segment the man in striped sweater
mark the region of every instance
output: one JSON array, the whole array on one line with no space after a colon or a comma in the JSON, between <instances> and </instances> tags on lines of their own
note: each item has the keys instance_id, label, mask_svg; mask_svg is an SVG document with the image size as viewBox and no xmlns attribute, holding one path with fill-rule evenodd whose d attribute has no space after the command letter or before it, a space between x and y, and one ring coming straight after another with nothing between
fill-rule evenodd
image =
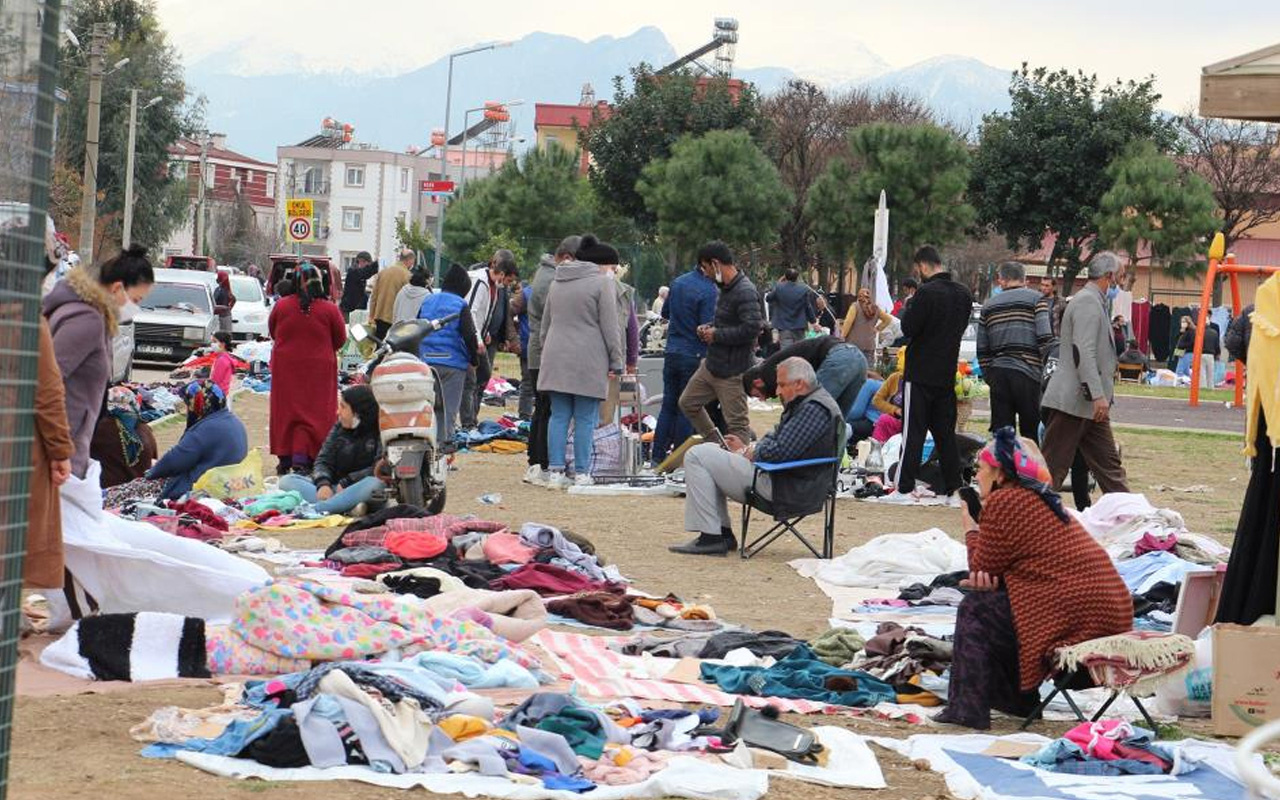
<instances>
[{"instance_id":1,"label":"man in striped sweater","mask_svg":"<svg viewBox=\"0 0 1280 800\"><path fill-rule=\"evenodd\" d=\"M977 334L977 357L990 391L991 431L1007 426L1016 426L1024 437L1037 441L1040 418L1042 350L1054 337L1048 306L1040 302L1042 293L1025 286L1025 269L1019 262L1005 262L999 267L997 280L1003 291L991 297L982 307Z\"/></svg>"}]
</instances>

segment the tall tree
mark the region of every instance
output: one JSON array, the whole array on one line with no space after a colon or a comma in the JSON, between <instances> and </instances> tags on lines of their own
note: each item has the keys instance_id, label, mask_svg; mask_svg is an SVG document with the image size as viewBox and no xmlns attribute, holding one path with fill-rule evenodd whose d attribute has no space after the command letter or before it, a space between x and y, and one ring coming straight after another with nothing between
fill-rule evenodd
<instances>
[{"instance_id":1,"label":"tall tree","mask_svg":"<svg viewBox=\"0 0 1280 800\"><path fill-rule=\"evenodd\" d=\"M1152 142L1140 141L1132 143L1106 171L1113 184L1100 201L1097 223L1100 245L1123 249L1134 263L1145 259L1178 277L1192 276L1204 268L1204 263L1195 256L1202 251L1204 239L1220 227L1212 187L1197 174L1181 169L1173 159L1158 152Z\"/></svg>"},{"instance_id":2,"label":"tall tree","mask_svg":"<svg viewBox=\"0 0 1280 800\"><path fill-rule=\"evenodd\" d=\"M745 130L711 131L701 136L687 135L675 143L669 158L654 160L643 170L637 189L655 220L660 237L675 248L678 255L688 255L707 240L720 239L740 249L746 249L775 239L790 198L779 177L777 170Z\"/></svg>"},{"instance_id":3,"label":"tall tree","mask_svg":"<svg viewBox=\"0 0 1280 800\"><path fill-rule=\"evenodd\" d=\"M1280 220L1280 126L1199 117L1189 113L1178 119L1184 154L1181 160L1183 164L1209 182L1222 217L1222 229L1228 250L1239 239L1257 227Z\"/></svg>"},{"instance_id":4,"label":"tall tree","mask_svg":"<svg viewBox=\"0 0 1280 800\"><path fill-rule=\"evenodd\" d=\"M644 168L653 161L667 157L677 141L686 134L697 135L716 130L745 129L757 142L762 139L764 126L757 94L751 84L731 87L725 79L699 79L687 70L657 77L646 64L631 70L631 89L627 89L621 76L615 78L615 104L606 116L597 112L591 125L579 135L593 158L589 173L592 186L605 205L618 214L633 219L643 234L653 234L657 220L636 188Z\"/></svg>"},{"instance_id":5,"label":"tall tree","mask_svg":"<svg viewBox=\"0 0 1280 800\"><path fill-rule=\"evenodd\" d=\"M823 200L814 208L816 225L827 234L823 238L830 243L847 242L852 246L842 253L838 246L831 256L852 257L858 262L871 254L875 213L881 190L886 192L890 217L888 255L890 275L901 274L909 267L913 250L926 242L941 246L959 238L974 219L974 209L965 201L965 189L969 180L969 155L966 147L953 133L932 124L875 123L858 127L849 134L848 156L853 167L832 167L824 178Z\"/></svg>"},{"instance_id":6,"label":"tall tree","mask_svg":"<svg viewBox=\"0 0 1280 800\"><path fill-rule=\"evenodd\" d=\"M1013 107L1007 113L986 115L981 128L970 191L980 221L1004 235L1012 248L1039 249L1047 233L1056 235L1049 263L1065 260L1065 285L1069 290L1082 265L1082 250L1097 234L1096 221L1099 201L1112 184L1105 170L1133 140L1151 140L1162 153L1174 146L1176 135L1173 126L1155 111L1160 96L1154 89L1154 80L1109 84L1100 88L1096 76L1064 70L1029 69L1026 64L1013 75L1009 91Z\"/></svg>"},{"instance_id":7,"label":"tall tree","mask_svg":"<svg viewBox=\"0 0 1280 800\"><path fill-rule=\"evenodd\" d=\"M820 283L824 289L830 287L830 267L833 263L837 269L836 284L838 292L844 293L846 289L845 278L846 266L857 248L860 233L855 216L866 211L851 201L851 189L856 181L856 174L847 159L839 158L831 161L809 190L804 213L818 246L828 258L821 260Z\"/></svg>"},{"instance_id":8,"label":"tall tree","mask_svg":"<svg viewBox=\"0 0 1280 800\"><path fill-rule=\"evenodd\" d=\"M187 105L182 63L176 49L170 44L155 12L154 0L75 0L69 8L68 25L83 45L63 45L60 81L69 96L60 113L57 158L68 171L78 171L84 163L88 80L87 50L90 30L95 23L106 23L110 30L106 58L107 67L126 58L130 61L103 80L97 177L99 218L96 229L103 241L119 242L124 201L130 90L138 88L141 106L158 96L160 102L139 115L135 153L133 240L154 249L177 227L188 211L188 196L180 180L170 174L168 149L181 135L193 135L202 125L202 103ZM61 230L78 230L78 203L75 218L55 220Z\"/></svg>"},{"instance_id":9,"label":"tall tree","mask_svg":"<svg viewBox=\"0 0 1280 800\"><path fill-rule=\"evenodd\" d=\"M880 121L906 124L931 121L931 112L918 98L895 91L876 94L866 89L831 94L806 81L792 80L781 90L763 99L762 109L767 125L764 148L776 166L793 199L780 233L780 260L787 265L804 269L813 265L816 234L807 207L810 192L833 158L845 150L848 132L859 125ZM826 262L819 262L820 280L827 285Z\"/></svg>"}]
</instances>

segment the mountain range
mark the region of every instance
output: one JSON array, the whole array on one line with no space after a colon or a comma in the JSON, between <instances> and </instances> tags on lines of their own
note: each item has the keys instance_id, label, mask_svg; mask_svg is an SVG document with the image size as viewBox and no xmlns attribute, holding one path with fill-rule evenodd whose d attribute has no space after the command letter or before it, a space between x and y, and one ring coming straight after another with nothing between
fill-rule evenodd
<instances>
[{"instance_id":1,"label":"mountain range","mask_svg":"<svg viewBox=\"0 0 1280 800\"><path fill-rule=\"evenodd\" d=\"M354 126L356 139L392 150L428 145L432 128L442 125L448 72L448 56L400 75L377 75L347 72L254 74L251 56L233 46L187 67L188 88L206 97L209 129L227 133L229 148L274 163L276 146L294 144L319 132L322 119L329 116ZM455 60L449 131L460 131L466 110L482 106L485 101L524 101L511 109L514 131L531 143L535 102L577 104L585 84L591 84L599 100L613 99L615 78L641 62L660 67L680 56L658 27L644 27L625 37L603 36L589 41L543 32L530 33L509 46ZM864 85L879 90L894 88L920 96L940 117L963 130L975 129L983 114L1007 109L1009 72L963 56L941 56L895 71L865 46L853 47L841 72L799 74L785 66L735 69L734 76L753 83L765 94L782 87L788 80L803 78L835 90Z\"/></svg>"}]
</instances>

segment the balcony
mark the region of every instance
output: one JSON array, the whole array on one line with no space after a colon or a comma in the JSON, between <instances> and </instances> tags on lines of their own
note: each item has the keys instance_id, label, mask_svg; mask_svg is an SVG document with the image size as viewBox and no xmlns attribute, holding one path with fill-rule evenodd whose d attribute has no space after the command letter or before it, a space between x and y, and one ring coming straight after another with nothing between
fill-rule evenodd
<instances>
[{"instance_id":1,"label":"balcony","mask_svg":"<svg viewBox=\"0 0 1280 800\"><path fill-rule=\"evenodd\" d=\"M297 196L308 197L327 196L330 192L330 181L318 179L307 179L298 183L296 188Z\"/></svg>"}]
</instances>

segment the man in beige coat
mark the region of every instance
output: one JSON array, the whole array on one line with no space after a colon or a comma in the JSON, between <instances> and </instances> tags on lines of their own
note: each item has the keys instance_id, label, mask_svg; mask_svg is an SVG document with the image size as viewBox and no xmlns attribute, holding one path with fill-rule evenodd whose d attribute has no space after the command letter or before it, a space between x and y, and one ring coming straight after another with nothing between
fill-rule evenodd
<instances>
[{"instance_id":1,"label":"man in beige coat","mask_svg":"<svg viewBox=\"0 0 1280 800\"><path fill-rule=\"evenodd\" d=\"M413 265L416 257L413 250L405 248L399 252L398 261L381 270L377 275L370 302L370 318L375 322L375 335L380 339L384 337L394 321L395 300L400 291L410 281L410 269Z\"/></svg>"}]
</instances>

